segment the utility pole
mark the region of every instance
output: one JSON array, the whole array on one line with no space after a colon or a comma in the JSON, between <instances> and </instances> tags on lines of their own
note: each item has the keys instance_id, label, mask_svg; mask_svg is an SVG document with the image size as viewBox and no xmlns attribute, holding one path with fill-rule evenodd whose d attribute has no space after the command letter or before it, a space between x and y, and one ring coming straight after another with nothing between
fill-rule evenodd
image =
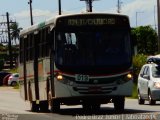
<instances>
[{"instance_id":1,"label":"utility pole","mask_svg":"<svg viewBox=\"0 0 160 120\"><path fill-rule=\"evenodd\" d=\"M85 1L86 3L86 11L88 12L92 12L92 2L96 0L79 0L81 1Z\"/></svg>"},{"instance_id":2,"label":"utility pole","mask_svg":"<svg viewBox=\"0 0 160 120\"><path fill-rule=\"evenodd\" d=\"M33 21L32 8L32 0L29 0L28 4L30 5L30 15L31 21L31 25L33 25Z\"/></svg>"},{"instance_id":3,"label":"utility pole","mask_svg":"<svg viewBox=\"0 0 160 120\"><path fill-rule=\"evenodd\" d=\"M157 1L157 11L158 25L158 52L160 52L160 1L158 0Z\"/></svg>"},{"instance_id":4,"label":"utility pole","mask_svg":"<svg viewBox=\"0 0 160 120\"><path fill-rule=\"evenodd\" d=\"M121 11L121 6L122 2L119 0L117 2L117 13L120 13Z\"/></svg>"},{"instance_id":5,"label":"utility pole","mask_svg":"<svg viewBox=\"0 0 160 120\"><path fill-rule=\"evenodd\" d=\"M157 32L157 28L156 21L156 13L155 15L156 11L156 6L154 6L154 23L156 32Z\"/></svg>"},{"instance_id":6,"label":"utility pole","mask_svg":"<svg viewBox=\"0 0 160 120\"><path fill-rule=\"evenodd\" d=\"M59 11L59 15L61 15L61 0L58 0Z\"/></svg>"},{"instance_id":7,"label":"utility pole","mask_svg":"<svg viewBox=\"0 0 160 120\"><path fill-rule=\"evenodd\" d=\"M90 0L86 3L88 3L88 12L92 12L92 0Z\"/></svg>"},{"instance_id":8,"label":"utility pole","mask_svg":"<svg viewBox=\"0 0 160 120\"><path fill-rule=\"evenodd\" d=\"M14 68L13 67L13 63L12 52L11 40L10 31L10 26L9 22L10 24L9 19L9 13L8 12L6 13L7 19L7 24L8 32L8 36L9 44L8 42L9 51L10 65L10 69Z\"/></svg>"}]
</instances>

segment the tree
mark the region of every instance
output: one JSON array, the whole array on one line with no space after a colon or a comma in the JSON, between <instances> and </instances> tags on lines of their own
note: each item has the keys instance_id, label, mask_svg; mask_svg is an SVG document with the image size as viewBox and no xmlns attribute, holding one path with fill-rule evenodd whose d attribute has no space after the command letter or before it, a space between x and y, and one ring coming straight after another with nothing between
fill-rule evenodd
<instances>
[{"instance_id":1,"label":"tree","mask_svg":"<svg viewBox=\"0 0 160 120\"><path fill-rule=\"evenodd\" d=\"M139 26L141 27L133 28L132 27L132 32L131 30L133 36L136 36L133 38L136 38L136 42L139 55L140 54L152 55L157 53L158 49L158 37L156 31L150 26Z\"/></svg>"},{"instance_id":2,"label":"tree","mask_svg":"<svg viewBox=\"0 0 160 120\"><path fill-rule=\"evenodd\" d=\"M22 28L19 28L19 26L17 22L15 22L10 25L11 33L11 39L14 40L15 44L16 46L17 44L17 40L19 40L19 34L21 29L22 31Z\"/></svg>"}]
</instances>

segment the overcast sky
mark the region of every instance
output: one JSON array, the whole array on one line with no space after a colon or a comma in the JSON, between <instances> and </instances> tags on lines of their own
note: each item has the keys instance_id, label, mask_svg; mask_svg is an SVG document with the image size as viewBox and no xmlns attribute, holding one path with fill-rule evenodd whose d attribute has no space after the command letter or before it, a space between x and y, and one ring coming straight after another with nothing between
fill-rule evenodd
<instances>
[{"instance_id":1,"label":"overcast sky","mask_svg":"<svg viewBox=\"0 0 160 120\"><path fill-rule=\"evenodd\" d=\"M121 0L122 4L121 5L121 14L129 15L131 23L131 26L134 27L136 26L136 19L137 21L137 25L139 26L144 25L151 25L155 28L156 23L157 25L157 9L156 2L158 0ZM10 17L13 21L16 20L19 24L19 26L23 28L29 26L30 26L30 24L29 3L28 5L29 0L0 0L0 15L5 15L7 11L8 13L9 11ZM45 20L57 14L58 14L58 0L31 0L33 1L32 5L33 9L33 19L34 23L40 22ZM85 2L78 0L61 0L63 13L80 13L85 11L86 10L86 6ZM94 1L93 4L93 12L117 13L117 0L100 0L98 1ZM0 22L5 21L5 18L1 16L0 18ZM137 19L136 18L136 11L137 13Z\"/></svg>"}]
</instances>

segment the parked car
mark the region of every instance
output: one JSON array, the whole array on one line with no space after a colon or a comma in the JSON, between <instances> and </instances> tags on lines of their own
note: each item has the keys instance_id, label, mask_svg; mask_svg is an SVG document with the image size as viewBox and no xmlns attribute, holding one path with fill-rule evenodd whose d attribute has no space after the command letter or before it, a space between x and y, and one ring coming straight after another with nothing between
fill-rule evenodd
<instances>
[{"instance_id":1,"label":"parked car","mask_svg":"<svg viewBox=\"0 0 160 120\"><path fill-rule=\"evenodd\" d=\"M10 74L6 75L3 79L3 85L6 85L4 86L8 85L8 81L9 77L13 74Z\"/></svg>"},{"instance_id":2,"label":"parked car","mask_svg":"<svg viewBox=\"0 0 160 120\"><path fill-rule=\"evenodd\" d=\"M3 84L3 80L6 75L11 74L11 73L3 71L1 71L0 74L0 86L4 85Z\"/></svg>"},{"instance_id":3,"label":"parked car","mask_svg":"<svg viewBox=\"0 0 160 120\"><path fill-rule=\"evenodd\" d=\"M138 103L140 104L144 104L146 99L147 100L148 100L150 105L152 105L156 104L156 101L160 101L160 58L156 59L157 58L153 58L153 61L152 59L148 59L149 63L146 64L142 66L141 70L138 77Z\"/></svg>"},{"instance_id":4,"label":"parked car","mask_svg":"<svg viewBox=\"0 0 160 120\"><path fill-rule=\"evenodd\" d=\"M17 85L17 84L19 81L19 74L17 73L15 73L11 75L8 79L8 85L13 86Z\"/></svg>"}]
</instances>

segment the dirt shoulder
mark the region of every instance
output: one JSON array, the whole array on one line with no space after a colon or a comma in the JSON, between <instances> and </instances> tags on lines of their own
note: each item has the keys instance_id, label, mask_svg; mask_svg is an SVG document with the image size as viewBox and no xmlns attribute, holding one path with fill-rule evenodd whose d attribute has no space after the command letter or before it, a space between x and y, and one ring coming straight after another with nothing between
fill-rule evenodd
<instances>
[{"instance_id":1,"label":"dirt shoulder","mask_svg":"<svg viewBox=\"0 0 160 120\"><path fill-rule=\"evenodd\" d=\"M0 91L15 91L15 92L20 90L18 89L13 88L15 87L8 86L0 86Z\"/></svg>"}]
</instances>

